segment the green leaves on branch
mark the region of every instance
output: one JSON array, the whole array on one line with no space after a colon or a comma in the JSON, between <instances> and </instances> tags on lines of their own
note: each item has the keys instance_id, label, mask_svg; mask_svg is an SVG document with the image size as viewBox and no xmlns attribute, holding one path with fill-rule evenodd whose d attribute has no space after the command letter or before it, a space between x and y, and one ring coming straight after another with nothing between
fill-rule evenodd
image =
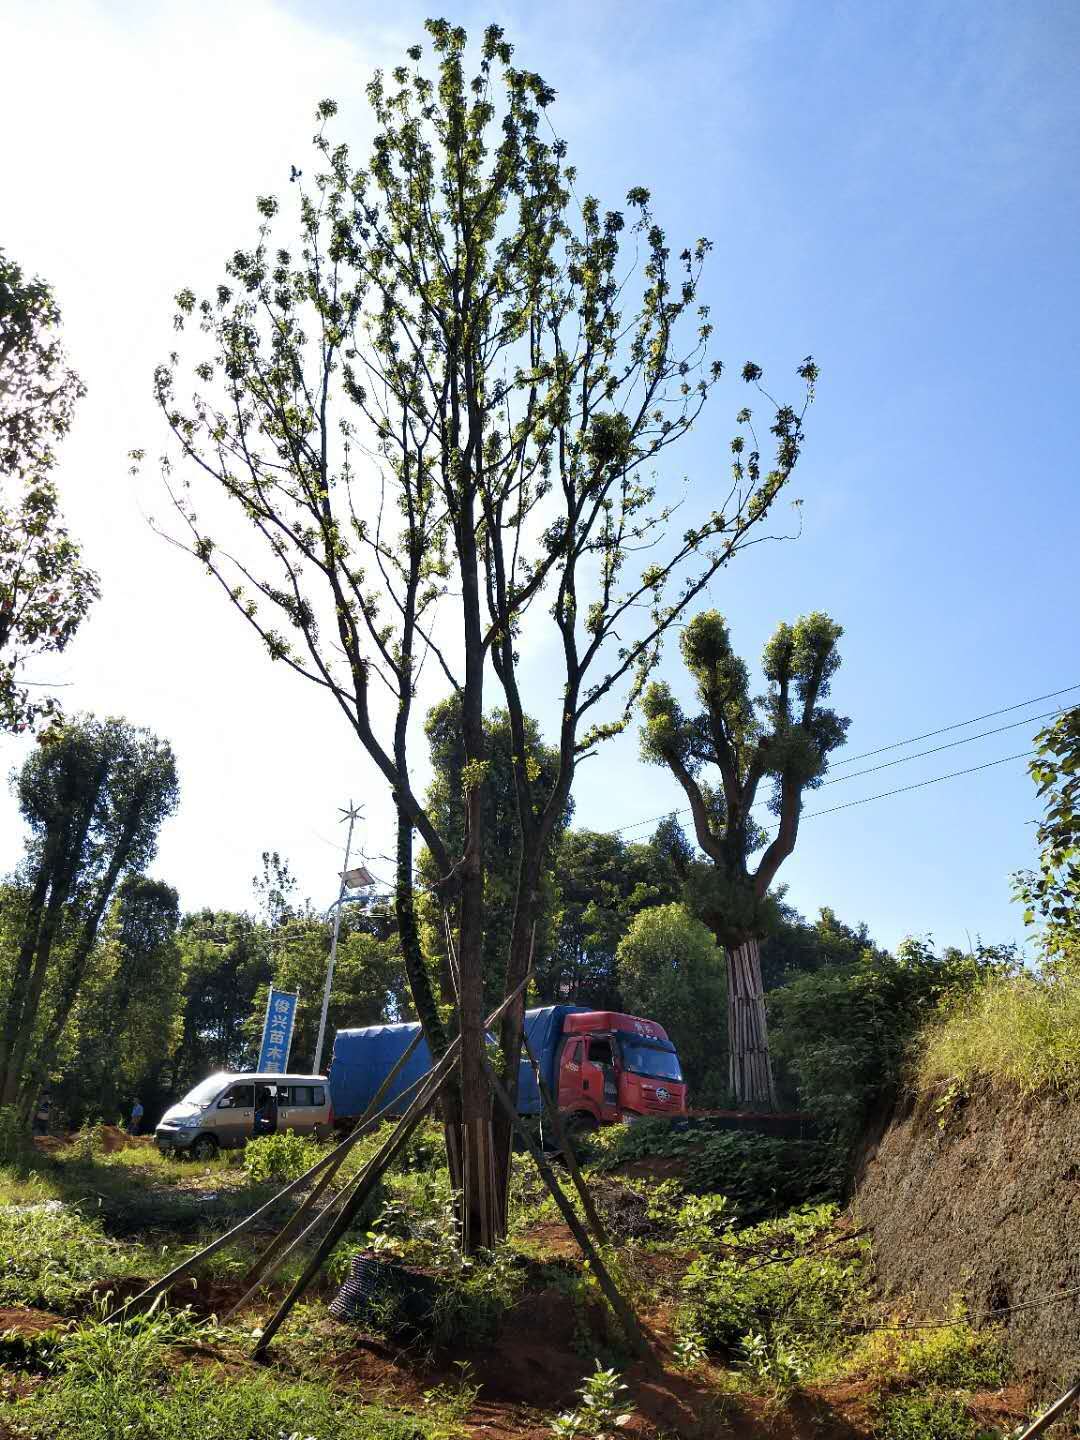
<instances>
[{"instance_id":1,"label":"green leaves on branch","mask_svg":"<svg viewBox=\"0 0 1080 1440\"><path fill-rule=\"evenodd\" d=\"M1043 940L1051 959L1080 958L1080 929L1075 921L1080 901L1080 706L1063 713L1036 736L1036 755L1028 768L1046 808L1037 830L1040 857L1038 869L1016 875L1016 892L1025 905L1025 919L1029 924L1038 919L1045 925Z\"/></svg>"},{"instance_id":2,"label":"green leaves on branch","mask_svg":"<svg viewBox=\"0 0 1080 1440\"><path fill-rule=\"evenodd\" d=\"M0 698L0 730L20 733L58 711L54 697L34 698L21 678L28 660L36 656L64 651L99 592L98 577L82 564L80 548L64 526L52 472L56 461L54 446L70 429L75 406L86 390L76 373L68 365L59 337L60 312L50 287L41 279L25 280L20 267L0 252Z\"/></svg>"}]
</instances>

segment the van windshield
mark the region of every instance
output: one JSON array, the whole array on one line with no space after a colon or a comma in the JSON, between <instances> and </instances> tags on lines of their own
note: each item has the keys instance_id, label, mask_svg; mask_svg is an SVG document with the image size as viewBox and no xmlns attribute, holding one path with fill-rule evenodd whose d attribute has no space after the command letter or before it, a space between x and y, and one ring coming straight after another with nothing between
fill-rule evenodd
<instances>
[{"instance_id":1,"label":"van windshield","mask_svg":"<svg viewBox=\"0 0 1080 1440\"><path fill-rule=\"evenodd\" d=\"M182 1103L197 1105L206 1105L216 1097L231 1078L228 1074L223 1072L208 1077L184 1096Z\"/></svg>"},{"instance_id":2,"label":"van windshield","mask_svg":"<svg viewBox=\"0 0 1080 1440\"><path fill-rule=\"evenodd\" d=\"M631 1071L641 1075L681 1082L683 1078L677 1054L638 1042L622 1040L621 1047L624 1066Z\"/></svg>"}]
</instances>

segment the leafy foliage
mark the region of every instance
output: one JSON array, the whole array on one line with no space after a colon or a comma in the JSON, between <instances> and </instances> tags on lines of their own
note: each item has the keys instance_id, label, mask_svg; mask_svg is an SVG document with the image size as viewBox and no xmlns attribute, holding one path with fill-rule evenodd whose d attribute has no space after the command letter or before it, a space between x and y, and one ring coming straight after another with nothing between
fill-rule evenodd
<instances>
[{"instance_id":1,"label":"leafy foliage","mask_svg":"<svg viewBox=\"0 0 1080 1440\"><path fill-rule=\"evenodd\" d=\"M1025 906L1025 920L1031 924L1037 917L1044 925L1043 940L1049 959L1060 961L1080 958L1080 941L1076 917L1080 907L1080 706L1065 712L1036 736L1036 757L1028 767L1046 809L1036 834L1041 856L1038 869L1017 875L1017 891Z\"/></svg>"},{"instance_id":2,"label":"leafy foliage","mask_svg":"<svg viewBox=\"0 0 1080 1440\"><path fill-rule=\"evenodd\" d=\"M484 897L485 921L482 947L485 1009L494 1009L502 997L514 915L521 850L513 756L515 741L509 716L504 709L489 714L484 720L485 767L482 790ZM425 799L434 821L456 851L464 846L466 761L460 697L456 693L427 712L424 731L429 743L432 779ZM427 888L420 903L425 953L433 965L446 966L446 938L443 903L435 888L439 873L430 852L422 852L418 871ZM544 805L553 790L558 766L557 752L542 742L535 722L527 716L525 724L526 761L532 769L538 807ZM557 890L551 867L544 867L537 901L534 957L548 954L552 945L552 926ZM569 800L553 829L553 842L557 846L573 810ZM452 994L452 985L444 985L444 992Z\"/></svg>"},{"instance_id":3,"label":"leafy foliage","mask_svg":"<svg viewBox=\"0 0 1080 1440\"><path fill-rule=\"evenodd\" d=\"M843 1170L834 1151L828 1146L731 1131L673 1131L666 1121L644 1121L632 1127L613 1127L590 1142L599 1168L607 1171L634 1159L675 1158L685 1161L685 1184L690 1190L727 1197L742 1222L783 1213L794 1205L835 1195L842 1186Z\"/></svg>"},{"instance_id":4,"label":"leafy foliage","mask_svg":"<svg viewBox=\"0 0 1080 1440\"><path fill-rule=\"evenodd\" d=\"M284 1132L254 1138L247 1143L244 1152L244 1168L251 1182L256 1184L271 1180L290 1181L296 1179L314 1165L322 1153L321 1148L314 1139L291 1132Z\"/></svg>"},{"instance_id":5,"label":"leafy foliage","mask_svg":"<svg viewBox=\"0 0 1080 1440\"><path fill-rule=\"evenodd\" d=\"M724 1057L719 1041L726 1009L726 962L711 933L680 904L654 906L636 915L617 950L617 976L624 1006L630 1013L663 1018L664 1026L677 1049L691 1092L692 1103L701 1104L706 1096L723 1096L726 1088Z\"/></svg>"},{"instance_id":6,"label":"leafy foliage","mask_svg":"<svg viewBox=\"0 0 1080 1440\"><path fill-rule=\"evenodd\" d=\"M858 1239L836 1244L833 1207L821 1206L725 1235L727 1246L692 1263L685 1280L686 1300L679 1324L689 1333L701 1338L710 1350L736 1357L761 1376L783 1381L807 1373L839 1343L848 1315L863 1293L869 1277L867 1246Z\"/></svg>"},{"instance_id":7,"label":"leafy foliage","mask_svg":"<svg viewBox=\"0 0 1080 1440\"><path fill-rule=\"evenodd\" d=\"M895 956L868 948L857 960L797 976L769 996L774 1048L783 1074L804 1107L845 1146L853 1141L873 1109L894 1099L919 1030L949 998L975 991L982 977L1011 971L1018 963L1013 947L981 947L970 955L948 948L939 955L927 941L903 941Z\"/></svg>"},{"instance_id":8,"label":"leafy foliage","mask_svg":"<svg viewBox=\"0 0 1080 1440\"><path fill-rule=\"evenodd\" d=\"M633 1410L627 1408L628 1387L622 1382L619 1373L613 1369L604 1369L597 1360L595 1368L578 1389L579 1402L573 1410L562 1413L551 1422L550 1429L556 1440L574 1440L578 1437L586 1437L590 1440L612 1440L616 1431L627 1424L633 1417Z\"/></svg>"},{"instance_id":9,"label":"leafy foliage","mask_svg":"<svg viewBox=\"0 0 1080 1440\"><path fill-rule=\"evenodd\" d=\"M768 931L772 914L765 897L781 863L794 848L804 790L821 783L831 752L844 742L849 721L822 705L841 660L836 648L843 629L819 611L778 628L764 650L762 665L768 688L764 696L751 698L749 668L733 651L726 622L716 611L696 615L680 636L680 650L703 710L687 717L668 685L655 681L642 696L642 755L647 761L667 766L684 791L692 813L696 839L708 860L690 865L688 894L691 907L729 948ZM778 830L752 874L747 860L768 838L751 814L759 787L768 779L774 784L770 807L779 818ZM719 789L699 779L705 766L718 769Z\"/></svg>"},{"instance_id":10,"label":"leafy foliage","mask_svg":"<svg viewBox=\"0 0 1080 1440\"><path fill-rule=\"evenodd\" d=\"M0 250L0 600L0 730L21 732L57 710L53 697L35 699L18 677L28 657L64 651L99 592L97 576L82 564L80 548L63 525L52 469L55 463L54 444L68 432L76 403L86 391L80 379L68 366L59 337L60 311L50 288L42 279L25 280L21 268Z\"/></svg>"},{"instance_id":11,"label":"leafy foliage","mask_svg":"<svg viewBox=\"0 0 1080 1440\"><path fill-rule=\"evenodd\" d=\"M30 831L18 932L13 962L0 973L0 1102L15 1103L26 1123L40 1089L54 1066L89 965L101 923L121 878L144 870L154 856L161 824L178 803L176 762L169 744L116 718L102 721L86 717L50 731L16 776L16 791L21 811Z\"/></svg>"},{"instance_id":12,"label":"leafy foliage","mask_svg":"<svg viewBox=\"0 0 1080 1440\"><path fill-rule=\"evenodd\" d=\"M616 968L617 949L635 916L651 906L669 904L680 898L682 883L660 830L648 841L628 841L615 833L569 828L554 848L553 866L558 897L552 952L537 954L537 988L544 1001L568 1000L601 1008L619 1007L623 1003Z\"/></svg>"}]
</instances>

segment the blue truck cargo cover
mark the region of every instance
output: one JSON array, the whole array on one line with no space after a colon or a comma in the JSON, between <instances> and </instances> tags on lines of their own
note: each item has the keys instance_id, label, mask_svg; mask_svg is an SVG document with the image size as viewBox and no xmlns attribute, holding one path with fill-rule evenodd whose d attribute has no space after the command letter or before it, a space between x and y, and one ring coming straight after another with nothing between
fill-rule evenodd
<instances>
[{"instance_id":1,"label":"blue truck cargo cover","mask_svg":"<svg viewBox=\"0 0 1080 1440\"><path fill-rule=\"evenodd\" d=\"M408 1047L420 1028L417 1021L340 1030L336 1033L328 1077L330 1095L336 1117L356 1119L363 1114L390 1070ZM587 1009L581 1006L565 1004L542 1007L525 1012L525 1033L548 1087L556 1094L555 1060L565 1015ZM428 1044L423 1038L393 1083L382 1103L389 1106L431 1067L432 1061ZM528 1058L521 1059L518 1112L525 1116L539 1114L542 1106L536 1078ZM410 1093L405 1104L414 1097Z\"/></svg>"},{"instance_id":2,"label":"blue truck cargo cover","mask_svg":"<svg viewBox=\"0 0 1080 1440\"><path fill-rule=\"evenodd\" d=\"M336 1033L328 1078L331 1100L336 1118L357 1118L364 1113L383 1081L420 1029L418 1022L413 1022L340 1030ZM431 1067L432 1059L426 1040L422 1040L393 1082L382 1104L390 1104ZM410 1094L406 1104L414 1097Z\"/></svg>"},{"instance_id":3,"label":"blue truck cargo cover","mask_svg":"<svg viewBox=\"0 0 1080 1440\"><path fill-rule=\"evenodd\" d=\"M587 1007L564 1004L541 1007L527 1011L525 1015L525 1035L532 1052L536 1058L543 1077L553 1096L557 1097L555 1066L558 1043L562 1036L563 1020L567 1014L585 1010ZM523 1115L535 1115L541 1113L542 1105L538 1084L531 1064L525 1056L521 1062L519 1078L518 1112Z\"/></svg>"}]
</instances>

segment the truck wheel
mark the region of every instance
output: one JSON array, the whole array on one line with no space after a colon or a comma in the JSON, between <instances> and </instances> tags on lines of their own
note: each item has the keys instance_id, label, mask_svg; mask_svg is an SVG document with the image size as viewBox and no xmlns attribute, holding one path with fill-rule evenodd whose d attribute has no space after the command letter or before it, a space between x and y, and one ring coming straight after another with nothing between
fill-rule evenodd
<instances>
[{"instance_id":1,"label":"truck wheel","mask_svg":"<svg viewBox=\"0 0 1080 1440\"><path fill-rule=\"evenodd\" d=\"M566 1132L571 1139L590 1135L596 1132L599 1127L596 1118L588 1112L575 1112L566 1118L564 1125Z\"/></svg>"},{"instance_id":2,"label":"truck wheel","mask_svg":"<svg viewBox=\"0 0 1080 1440\"><path fill-rule=\"evenodd\" d=\"M198 1137L193 1143L189 1150L191 1157L198 1162L205 1162L213 1160L218 1152L218 1142L213 1136L204 1135Z\"/></svg>"}]
</instances>

